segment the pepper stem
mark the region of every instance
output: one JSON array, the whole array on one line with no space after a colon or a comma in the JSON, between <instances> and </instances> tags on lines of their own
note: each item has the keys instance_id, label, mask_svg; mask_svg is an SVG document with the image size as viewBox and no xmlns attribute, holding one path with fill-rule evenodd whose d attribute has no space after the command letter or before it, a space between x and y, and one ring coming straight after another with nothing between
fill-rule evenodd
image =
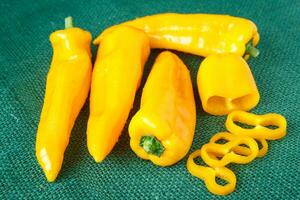
<instances>
[{"instance_id":1,"label":"pepper stem","mask_svg":"<svg viewBox=\"0 0 300 200\"><path fill-rule=\"evenodd\" d=\"M152 136L143 136L140 141L140 145L147 153L155 155L159 157L161 156L165 149L164 147L161 143L156 137Z\"/></svg>"},{"instance_id":2,"label":"pepper stem","mask_svg":"<svg viewBox=\"0 0 300 200\"><path fill-rule=\"evenodd\" d=\"M73 20L71 16L67 17L65 19L65 29L72 28L73 26Z\"/></svg>"},{"instance_id":3,"label":"pepper stem","mask_svg":"<svg viewBox=\"0 0 300 200\"><path fill-rule=\"evenodd\" d=\"M249 41L246 45L246 53L255 58L256 57L258 56L260 52L258 48L257 50L256 46L255 48L252 41L253 40Z\"/></svg>"}]
</instances>

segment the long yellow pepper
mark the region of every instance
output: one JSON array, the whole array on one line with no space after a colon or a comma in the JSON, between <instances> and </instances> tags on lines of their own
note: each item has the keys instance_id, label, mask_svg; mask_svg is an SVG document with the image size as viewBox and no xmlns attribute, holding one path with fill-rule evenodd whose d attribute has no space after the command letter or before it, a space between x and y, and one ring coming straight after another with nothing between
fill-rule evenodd
<instances>
[{"instance_id":1,"label":"long yellow pepper","mask_svg":"<svg viewBox=\"0 0 300 200\"><path fill-rule=\"evenodd\" d=\"M89 91L92 67L90 50L91 34L88 32L78 28L70 28L71 18L66 18L66 29L57 31L51 34L50 39L53 49L53 57L49 72L48 72L45 95L40 121L38 128L36 142L36 156L39 163L44 171L48 181L51 182L55 180L61 168L65 150L68 144L71 131L76 118L85 102Z\"/></svg>"},{"instance_id":2,"label":"long yellow pepper","mask_svg":"<svg viewBox=\"0 0 300 200\"><path fill-rule=\"evenodd\" d=\"M185 156L189 150L193 141L196 118L196 112L192 85L189 72L185 65L175 54L166 51L160 54L156 60L149 76L143 90L140 109L131 120L129 127L130 141L130 145L133 151L140 157L144 159L151 160L155 165L166 166L171 165L177 162Z\"/></svg>"},{"instance_id":3,"label":"long yellow pepper","mask_svg":"<svg viewBox=\"0 0 300 200\"><path fill-rule=\"evenodd\" d=\"M144 31L150 36L151 48L157 48L172 49L189 53L206 57L211 54L220 53L234 53L247 58L251 55L255 57L257 56L259 52L255 47L259 41L259 36L256 25L251 21L247 19L227 15L205 14L189 14L167 13L163 13L139 18L122 23L121 25L129 25L140 29ZM115 25L105 30L95 41L99 40L119 25Z\"/></svg>"},{"instance_id":4,"label":"long yellow pepper","mask_svg":"<svg viewBox=\"0 0 300 200\"><path fill-rule=\"evenodd\" d=\"M96 162L101 162L110 152L118 140L133 104L136 91L139 86L143 71L144 65L148 57L150 51L149 38L144 32L134 28L125 26L120 26L101 39L94 42L96 44L100 44L93 72L90 99L90 114L88 122L87 139L88 150Z\"/></svg>"}]
</instances>

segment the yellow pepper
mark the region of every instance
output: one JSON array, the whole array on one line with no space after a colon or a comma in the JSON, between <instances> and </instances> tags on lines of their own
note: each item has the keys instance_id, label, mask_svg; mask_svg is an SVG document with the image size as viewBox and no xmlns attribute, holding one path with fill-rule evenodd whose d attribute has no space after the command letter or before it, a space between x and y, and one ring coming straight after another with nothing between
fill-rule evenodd
<instances>
[{"instance_id":1,"label":"yellow pepper","mask_svg":"<svg viewBox=\"0 0 300 200\"><path fill-rule=\"evenodd\" d=\"M228 131L235 134L248 136L257 139L261 139L274 140L282 138L286 135L287 123L285 118L281 115L273 113L266 114L262 115L258 115L242 111L232 111L228 116L225 124ZM236 122L252 126L252 128L244 128L236 124Z\"/></svg>"},{"instance_id":2,"label":"yellow pepper","mask_svg":"<svg viewBox=\"0 0 300 200\"><path fill-rule=\"evenodd\" d=\"M55 180L61 168L65 150L68 144L71 131L76 118L80 111L88 95L90 85L91 73L92 69L90 48L91 34L88 32L78 28L72 28L72 20L70 17L66 19L66 29L57 31L51 34L50 39L53 49L53 57L49 72L48 72L44 102L37 132L36 143L36 156L39 163L44 171L48 181L51 182Z\"/></svg>"},{"instance_id":3,"label":"yellow pepper","mask_svg":"<svg viewBox=\"0 0 300 200\"><path fill-rule=\"evenodd\" d=\"M157 48L172 49L189 53L206 57L206 56L217 53L234 53L241 56L249 57L249 55L255 57L260 53L255 47L259 41L259 36L256 25L251 21L247 19L227 15L205 14L187 14L165 13L150 16L146 16L122 23L121 25L129 25L140 29L144 31L149 35L152 48ZM105 30L96 40L100 40L103 36L111 31L119 25L115 25Z\"/></svg>"},{"instance_id":4,"label":"yellow pepper","mask_svg":"<svg viewBox=\"0 0 300 200\"><path fill-rule=\"evenodd\" d=\"M249 67L245 60L240 56L233 54L214 54L204 59L200 66L197 76L197 80L198 88L203 108L207 112L214 115L224 115L234 110L250 110L258 104L260 98L256 84Z\"/></svg>"},{"instance_id":5,"label":"yellow pepper","mask_svg":"<svg viewBox=\"0 0 300 200\"><path fill-rule=\"evenodd\" d=\"M140 157L147 160L151 160L154 164L162 166L168 166L177 162L185 156L189 150L193 140L195 127L196 117L195 105L192 85L189 71L182 61L173 53L166 51L158 56L151 71L143 90L141 101L140 109L133 117L129 125L130 145L133 151Z\"/></svg>"},{"instance_id":6,"label":"yellow pepper","mask_svg":"<svg viewBox=\"0 0 300 200\"><path fill-rule=\"evenodd\" d=\"M143 72L144 65L148 57L150 51L149 38L143 31L130 27L124 26L120 26L108 34L100 40L94 41L95 45L101 43L98 52L92 76L92 81L90 99L90 115L88 120L87 137L87 144L89 152L97 162L101 162L110 152L118 140L133 105L136 91L138 89Z\"/></svg>"},{"instance_id":7,"label":"yellow pepper","mask_svg":"<svg viewBox=\"0 0 300 200\"><path fill-rule=\"evenodd\" d=\"M201 150L197 150L191 154L190 155L187 162L187 168L190 173L194 176L203 180L204 181L207 188L211 193L218 195L226 195L234 191L234 190L236 186L236 177L233 171L232 172L229 168L223 167L210 167L198 165L195 163L194 159L201 156ZM216 182L216 178L220 178L226 181L227 182L225 185L221 185Z\"/></svg>"},{"instance_id":8,"label":"yellow pepper","mask_svg":"<svg viewBox=\"0 0 300 200\"><path fill-rule=\"evenodd\" d=\"M209 143L202 146L201 151L201 157L209 166L214 167L223 167L230 163L246 164L250 162L256 158L258 153L258 146L256 142L253 138L242 136L237 136L230 133L224 132L219 133L212 139L212 143ZM249 146L244 148L249 148L251 153L247 155L241 155L235 151L236 147L242 146L243 145ZM222 139L226 139L230 141L224 144L219 144L215 143L215 138Z\"/></svg>"}]
</instances>

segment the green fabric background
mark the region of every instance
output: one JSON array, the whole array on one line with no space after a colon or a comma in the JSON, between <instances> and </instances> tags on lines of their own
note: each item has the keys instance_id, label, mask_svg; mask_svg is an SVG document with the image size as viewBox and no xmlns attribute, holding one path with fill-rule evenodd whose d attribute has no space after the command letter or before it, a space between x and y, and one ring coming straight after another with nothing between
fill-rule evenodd
<instances>
[{"instance_id":1,"label":"green fabric background","mask_svg":"<svg viewBox=\"0 0 300 200\"><path fill-rule=\"evenodd\" d=\"M48 0L40 1L29 0L25 1L17 1L1 0L0 5L0 160L0 199L72 199L76 198L105 199L216 199L220 198L209 193L201 180L191 176L185 168L186 158L173 167L161 168L140 159L130 150L127 126L112 152L102 164L96 164L88 153L86 145L86 129L88 114L88 102L83 108L74 127L61 172L56 182L51 184L47 183L43 174L35 159L35 137L44 93L46 77L51 59L52 51L48 38L52 32L63 27L63 19L67 16L73 16L75 25L90 31L95 38L105 27L140 16L164 12L199 13L220 13L249 18L257 24L261 37L259 46L261 53L257 59L251 59L249 62L261 94L261 101L253 111L257 113L277 112L283 114L288 119L288 134L283 140L269 142L269 152L264 158L256 160L248 165L231 165L237 176L237 186L235 191L226 198L233 199L300 199L300 135L300 100L300 66L299 62L300 48L300 0L260 1L248 0L244 1L232 0L213 1L209 0L172 0L109 1L83 0L69 1L62 0L52 1ZM196 74L201 58L183 53L177 53L190 68L194 86L197 105L197 127L191 152L201 147L213 134L224 130L224 118L207 115L202 111L196 87ZM145 68L144 83L154 59L160 51L154 50ZM131 116L137 111L141 90L139 90ZM97 48L93 47L93 54Z\"/></svg>"}]
</instances>

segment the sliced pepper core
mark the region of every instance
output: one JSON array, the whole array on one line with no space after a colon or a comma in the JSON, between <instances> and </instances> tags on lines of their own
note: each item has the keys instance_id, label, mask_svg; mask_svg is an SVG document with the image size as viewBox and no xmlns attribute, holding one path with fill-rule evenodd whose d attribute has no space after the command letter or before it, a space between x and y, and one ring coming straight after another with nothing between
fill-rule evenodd
<instances>
[{"instance_id":1,"label":"sliced pepper core","mask_svg":"<svg viewBox=\"0 0 300 200\"><path fill-rule=\"evenodd\" d=\"M258 50L255 46L254 48L253 42L251 39L246 45L246 54L248 54L253 57L254 57L254 58L258 56L260 52L259 49Z\"/></svg>"},{"instance_id":2,"label":"sliced pepper core","mask_svg":"<svg viewBox=\"0 0 300 200\"><path fill-rule=\"evenodd\" d=\"M140 141L140 145L147 153L155 155L159 157L161 156L165 149L164 147L161 143L156 137L152 136L143 136Z\"/></svg>"}]
</instances>

